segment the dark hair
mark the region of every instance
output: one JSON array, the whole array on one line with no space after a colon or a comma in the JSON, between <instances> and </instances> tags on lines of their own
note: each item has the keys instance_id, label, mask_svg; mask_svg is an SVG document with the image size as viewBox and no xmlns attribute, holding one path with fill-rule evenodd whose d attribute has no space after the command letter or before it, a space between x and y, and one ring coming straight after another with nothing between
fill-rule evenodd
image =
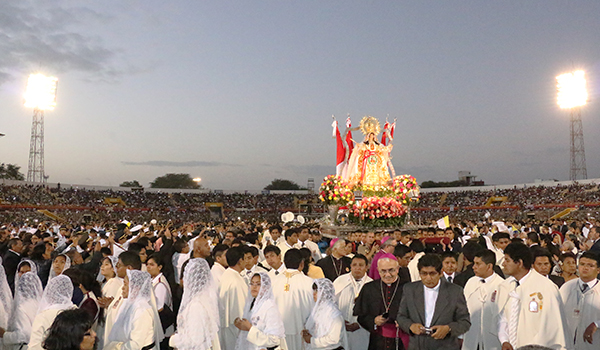
<instances>
[{"instance_id":1,"label":"dark hair","mask_svg":"<svg viewBox=\"0 0 600 350\"><path fill-rule=\"evenodd\" d=\"M109 247L102 247L100 251L101 253L102 254L108 256L112 255L112 253Z\"/></svg>"},{"instance_id":2,"label":"dark hair","mask_svg":"<svg viewBox=\"0 0 600 350\"><path fill-rule=\"evenodd\" d=\"M399 258L402 258L407 254L411 252L412 250L411 248L402 244L399 244L395 247L393 255Z\"/></svg>"},{"instance_id":3,"label":"dark hair","mask_svg":"<svg viewBox=\"0 0 600 350\"><path fill-rule=\"evenodd\" d=\"M230 247L224 244L218 244L213 248L212 252L213 258L219 257L225 253L229 248Z\"/></svg>"},{"instance_id":4,"label":"dark hair","mask_svg":"<svg viewBox=\"0 0 600 350\"><path fill-rule=\"evenodd\" d=\"M82 309L70 309L61 312L57 315L48 331L46 338L43 342L42 347L47 350L80 350L80 345L84 338L86 332L91 329L93 321L88 312Z\"/></svg>"},{"instance_id":5,"label":"dark hair","mask_svg":"<svg viewBox=\"0 0 600 350\"><path fill-rule=\"evenodd\" d=\"M422 241L417 239L414 239L409 246L411 249L417 253L420 253L424 251L425 249L425 247Z\"/></svg>"},{"instance_id":6,"label":"dark hair","mask_svg":"<svg viewBox=\"0 0 600 350\"><path fill-rule=\"evenodd\" d=\"M139 255L133 252L129 251L124 251L126 252L122 252L117 259L121 260L122 264L126 266L131 266L133 269L137 270L141 270L142 263L141 262Z\"/></svg>"},{"instance_id":7,"label":"dark hair","mask_svg":"<svg viewBox=\"0 0 600 350\"><path fill-rule=\"evenodd\" d=\"M523 265L526 269L531 269L533 261L533 256L531 251L525 244L513 242L508 245L507 246L504 251L505 255L508 255L515 263L521 260Z\"/></svg>"},{"instance_id":8,"label":"dark hair","mask_svg":"<svg viewBox=\"0 0 600 350\"><path fill-rule=\"evenodd\" d=\"M188 243L183 239L179 238L181 239L177 239L173 244L173 248L176 252L181 253L183 249L187 246Z\"/></svg>"},{"instance_id":9,"label":"dark hair","mask_svg":"<svg viewBox=\"0 0 600 350\"><path fill-rule=\"evenodd\" d=\"M147 261L151 259L159 266L164 267L164 263L159 254L155 253L152 254L147 257Z\"/></svg>"},{"instance_id":10,"label":"dark hair","mask_svg":"<svg viewBox=\"0 0 600 350\"><path fill-rule=\"evenodd\" d=\"M259 249L254 246L248 246L246 252L247 254L248 250L252 255L252 257L255 257L259 255Z\"/></svg>"},{"instance_id":11,"label":"dark hair","mask_svg":"<svg viewBox=\"0 0 600 350\"><path fill-rule=\"evenodd\" d=\"M182 265L182 266L180 274L180 279L183 279L184 273L185 270L188 264L191 259L189 259L185 261Z\"/></svg>"},{"instance_id":12,"label":"dark hair","mask_svg":"<svg viewBox=\"0 0 600 350\"><path fill-rule=\"evenodd\" d=\"M137 244L141 245L144 249L145 248L147 247L150 240L147 236L143 236L145 237L141 237L137 240ZM131 245L130 246L131 248Z\"/></svg>"},{"instance_id":13,"label":"dark hair","mask_svg":"<svg viewBox=\"0 0 600 350\"><path fill-rule=\"evenodd\" d=\"M539 236L537 232L529 232L527 235L527 239L531 240L534 243L538 243L539 245L540 241Z\"/></svg>"},{"instance_id":14,"label":"dark hair","mask_svg":"<svg viewBox=\"0 0 600 350\"><path fill-rule=\"evenodd\" d=\"M596 253L588 251L586 251L580 256L580 260L582 258L592 259L590 260L595 260L597 264L597 267L600 267L600 257Z\"/></svg>"},{"instance_id":15,"label":"dark hair","mask_svg":"<svg viewBox=\"0 0 600 350\"><path fill-rule=\"evenodd\" d=\"M367 257L361 254L355 254L351 261L353 261L357 259L362 260L364 261L367 266L369 263Z\"/></svg>"},{"instance_id":16,"label":"dark hair","mask_svg":"<svg viewBox=\"0 0 600 350\"><path fill-rule=\"evenodd\" d=\"M479 251L483 250L482 246L475 242L471 241L469 241L464 245L463 250L463 254L464 258L470 262L473 262L475 256Z\"/></svg>"},{"instance_id":17,"label":"dark hair","mask_svg":"<svg viewBox=\"0 0 600 350\"><path fill-rule=\"evenodd\" d=\"M456 261L458 261L457 254L451 251L446 251L442 253L440 257L441 257L442 262L447 258L452 258Z\"/></svg>"},{"instance_id":18,"label":"dark hair","mask_svg":"<svg viewBox=\"0 0 600 350\"><path fill-rule=\"evenodd\" d=\"M285 239L287 239L293 235L293 234L297 234L298 232L298 230L294 228L291 228L285 231Z\"/></svg>"},{"instance_id":19,"label":"dark hair","mask_svg":"<svg viewBox=\"0 0 600 350\"><path fill-rule=\"evenodd\" d=\"M492 235L492 241L497 242L501 239L510 239L510 235L508 233L504 232L498 232Z\"/></svg>"},{"instance_id":20,"label":"dark hair","mask_svg":"<svg viewBox=\"0 0 600 350\"><path fill-rule=\"evenodd\" d=\"M318 285L315 283L312 284L312 289L313 291L317 291L318 289Z\"/></svg>"},{"instance_id":21,"label":"dark hair","mask_svg":"<svg viewBox=\"0 0 600 350\"><path fill-rule=\"evenodd\" d=\"M232 267L236 265L242 260L244 259L245 252L244 248L240 246L229 248L226 253L226 258L228 266Z\"/></svg>"},{"instance_id":22,"label":"dark hair","mask_svg":"<svg viewBox=\"0 0 600 350\"><path fill-rule=\"evenodd\" d=\"M251 234L247 234L244 238L246 242L248 242L252 244L256 244L259 238L257 233L249 233Z\"/></svg>"},{"instance_id":23,"label":"dark hair","mask_svg":"<svg viewBox=\"0 0 600 350\"><path fill-rule=\"evenodd\" d=\"M281 226L277 225L274 225L270 227L269 226L269 230L270 232L274 230L278 230L280 234L282 230Z\"/></svg>"},{"instance_id":24,"label":"dark hair","mask_svg":"<svg viewBox=\"0 0 600 350\"><path fill-rule=\"evenodd\" d=\"M20 241L23 242L18 238L12 238L8 240L7 246L10 250L11 249Z\"/></svg>"},{"instance_id":25,"label":"dark hair","mask_svg":"<svg viewBox=\"0 0 600 350\"><path fill-rule=\"evenodd\" d=\"M280 248L274 245L269 245L266 247L265 248L263 252L264 254L265 255L270 252L276 253L274 254L278 256L282 253L281 252Z\"/></svg>"},{"instance_id":26,"label":"dark hair","mask_svg":"<svg viewBox=\"0 0 600 350\"><path fill-rule=\"evenodd\" d=\"M577 262L577 257L571 252L566 252L561 255L561 261L564 262L567 258L571 258Z\"/></svg>"},{"instance_id":27,"label":"dark hair","mask_svg":"<svg viewBox=\"0 0 600 350\"><path fill-rule=\"evenodd\" d=\"M418 264L418 270L420 271L422 268L427 267L433 267L439 273L441 272L442 268L442 261L439 255L437 254L429 253L424 255L419 259Z\"/></svg>"},{"instance_id":28,"label":"dark hair","mask_svg":"<svg viewBox=\"0 0 600 350\"><path fill-rule=\"evenodd\" d=\"M65 275L70 278L74 288L78 288L81 283L81 272L82 270L72 267L71 267L62 272L62 275Z\"/></svg>"},{"instance_id":29,"label":"dark hair","mask_svg":"<svg viewBox=\"0 0 600 350\"><path fill-rule=\"evenodd\" d=\"M401 237L409 236L412 234L408 231L405 230L401 231Z\"/></svg>"},{"instance_id":30,"label":"dark hair","mask_svg":"<svg viewBox=\"0 0 600 350\"><path fill-rule=\"evenodd\" d=\"M484 249L476 253L474 257L477 257L481 259L486 265L489 264L495 265L496 263L496 256L494 252L488 249Z\"/></svg>"},{"instance_id":31,"label":"dark hair","mask_svg":"<svg viewBox=\"0 0 600 350\"><path fill-rule=\"evenodd\" d=\"M307 274L310 266L311 256L311 251L307 248L301 248L299 250L302 255L304 262L303 272L306 274Z\"/></svg>"},{"instance_id":32,"label":"dark hair","mask_svg":"<svg viewBox=\"0 0 600 350\"><path fill-rule=\"evenodd\" d=\"M145 246L139 243L135 242L131 243L130 244L127 251L135 253L139 255L142 249L145 249Z\"/></svg>"},{"instance_id":33,"label":"dark hair","mask_svg":"<svg viewBox=\"0 0 600 350\"><path fill-rule=\"evenodd\" d=\"M285 254L284 259L284 263L286 267L286 268L293 269L297 269L301 266L300 265L303 260L302 253L297 249L289 249Z\"/></svg>"},{"instance_id":34,"label":"dark hair","mask_svg":"<svg viewBox=\"0 0 600 350\"><path fill-rule=\"evenodd\" d=\"M46 243L44 242L40 242L34 246L30 254L30 259L35 260L44 260L43 254L45 253L46 249Z\"/></svg>"}]
</instances>

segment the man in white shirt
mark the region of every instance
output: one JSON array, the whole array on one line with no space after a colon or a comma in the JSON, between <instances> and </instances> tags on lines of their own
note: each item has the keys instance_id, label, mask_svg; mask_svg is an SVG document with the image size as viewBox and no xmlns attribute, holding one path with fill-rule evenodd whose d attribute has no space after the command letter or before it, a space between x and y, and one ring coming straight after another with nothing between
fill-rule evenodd
<instances>
[{"instance_id":1,"label":"man in white shirt","mask_svg":"<svg viewBox=\"0 0 600 350\"><path fill-rule=\"evenodd\" d=\"M277 244L281 251L281 255L283 256L285 261L285 254L288 250L293 248L294 246L298 241L298 236L297 229L293 228L291 228L285 231L285 240Z\"/></svg>"},{"instance_id":2,"label":"man in white shirt","mask_svg":"<svg viewBox=\"0 0 600 350\"><path fill-rule=\"evenodd\" d=\"M309 228L305 226L299 227L298 242L293 247L299 249L304 248L308 248L311 252L311 256L315 264L320 258L321 260L321 255L320 250L317 244L313 242L309 239L310 233Z\"/></svg>"},{"instance_id":3,"label":"man in white shirt","mask_svg":"<svg viewBox=\"0 0 600 350\"><path fill-rule=\"evenodd\" d=\"M501 312L498 335L503 350L513 350L525 345L539 345L554 349L567 349L568 340L567 325L563 304L557 286L551 281L532 269L533 259L533 254L527 246L521 243L511 243L505 249L504 271L511 277L506 279L499 287L499 301Z\"/></svg>"},{"instance_id":4,"label":"man in white shirt","mask_svg":"<svg viewBox=\"0 0 600 350\"><path fill-rule=\"evenodd\" d=\"M454 280L456 276L457 264L457 258L455 252L447 251L441 254L442 262L442 267L443 277L446 281L450 283L454 283Z\"/></svg>"},{"instance_id":5,"label":"man in white shirt","mask_svg":"<svg viewBox=\"0 0 600 350\"><path fill-rule=\"evenodd\" d=\"M287 268L283 273L278 275L273 278L272 283L273 293L284 323L286 342L289 350L299 350L303 349L302 338L301 333L314 305L313 290L312 291L313 280L305 275L301 272L304 266L304 262L300 251L296 249L290 249L284 257L284 261Z\"/></svg>"},{"instance_id":6,"label":"man in white shirt","mask_svg":"<svg viewBox=\"0 0 600 350\"><path fill-rule=\"evenodd\" d=\"M363 286L367 283L373 280L366 275L368 264L367 258L363 255L357 253L352 260L351 265L351 272L340 276L333 283L339 307L345 320L346 329L348 337L349 350L367 350L369 343L369 339L370 333L358 324L357 317L353 315L355 301L359 294Z\"/></svg>"},{"instance_id":7,"label":"man in white shirt","mask_svg":"<svg viewBox=\"0 0 600 350\"><path fill-rule=\"evenodd\" d=\"M421 281L407 283L403 289L403 294L398 313L397 322L402 330L411 335L409 343L411 349L459 349L457 337L467 332L470 327L469 313L463 291L460 286L442 280L442 262L438 254L426 254L419 260L418 265Z\"/></svg>"},{"instance_id":8,"label":"man in white shirt","mask_svg":"<svg viewBox=\"0 0 600 350\"><path fill-rule=\"evenodd\" d=\"M227 245L219 244L213 248L212 254L215 261L211 269L211 273L217 285L218 285L223 274L228 266L226 257L226 253L229 248Z\"/></svg>"},{"instance_id":9,"label":"man in white shirt","mask_svg":"<svg viewBox=\"0 0 600 350\"><path fill-rule=\"evenodd\" d=\"M510 242L510 235L505 232L497 232L492 236L492 240L494 248L492 250L496 255L496 264L501 267L503 266L504 256L504 250Z\"/></svg>"},{"instance_id":10,"label":"man in white shirt","mask_svg":"<svg viewBox=\"0 0 600 350\"><path fill-rule=\"evenodd\" d=\"M579 262L579 278L566 282L560 289L561 296L565 307L565 311L569 328L569 340L574 340L574 350L598 349L600 345L600 340L598 336L594 337L594 334L600 325L600 284L597 277L600 272L599 260L597 254L586 252L581 255Z\"/></svg>"},{"instance_id":11,"label":"man in white shirt","mask_svg":"<svg viewBox=\"0 0 600 350\"><path fill-rule=\"evenodd\" d=\"M496 256L494 252L486 249L475 254L473 265L474 276L468 280L464 288L464 292L470 314L471 327L465 335L464 333L462 350L500 349L502 346L498 338L497 331L497 326L500 318L499 314L498 291L499 285L505 280L494 272L494 266L496 263Z\"/></svg>"},{"instance_id":12,"label":"man in white shirt","mask_svg":"<svg viewBox=\"0 0 600 350\"><path fill-rule=\"evenodd\" d=\"M274 225L269 228L268 232L269 233L264 235L263 240L263 246L272 245L279 245L284 239L282 236L282 228L278 225Z\"/></svg>"},{"instance_id":13,"label":"man in white shirt","mask_svg":"<svg viewBox=\"0 0 600 350\"><path fill-rule=\"evenodd\" d=\"M235 318L243 318L243 311L248 291L248 287L244 279L240 274L244 268L244 249L241 247L232 247L226 251L226 256L228 267L221 277L219 285L219 302L221 326L219 332L220 343L222 350L234 350L239 330L234 324Z\"/></svg>"},{"instance_id":14,"label":"man in white shirt","mask_svg":"<svg viewBox=\"0 0 600 350\"><path fill-rule=\"evenodd\" d=\"M277 246L269 245L264 249L264 253L267 264L272 268L268 273L272 280L276 276L282 273L286 270L285 264L283 262L280 254L280 250Z\"/></svg>"}]
</instances>

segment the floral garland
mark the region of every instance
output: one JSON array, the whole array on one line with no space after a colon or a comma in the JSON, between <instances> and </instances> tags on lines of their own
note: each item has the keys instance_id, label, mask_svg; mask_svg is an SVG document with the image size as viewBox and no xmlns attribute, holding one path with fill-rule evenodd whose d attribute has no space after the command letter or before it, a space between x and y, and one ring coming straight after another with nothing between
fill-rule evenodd
<instances>
[{"instance_id":1,"label":"floral garland","mask_svg":"<svg viewBox=\"0 0 600 350\"><path fill-rule=\"evenodd\" d=\"M417 202L419 199L420 188L416 180L413 176L404 174L406 175L402 175L394 177L392 181L392 190L394 195L396 199L406 205L410 204L412 202ZM412 197L410 195L412 190Z\"/></svg>"},{"instance_id":2,"label":"floral garland","mask_svg":"<svg viewBox=\"0 0 600 350\"><path fill-rule=\"evenodd\" d=\"M360 223L366 226L377 227L396 227L402 225L407 213L406 207L399 201L391 197L374 197L364 197L361 201L354 204L349 212L351 221L355 223Z\"/></svg>"},{"instance_id":3,"label":"floral garland","mask_svg":"<svg viewBox=\"0 0 600 350\"><path fill-rule=\"evenodd\" d=\"M332 175L328 175L324 180L320 187L319 192L320 190L319 197L321 201L328 205L346 205L354 200L354 195L346 182L342 180L341 176Z\"/></svg>"}]
</instances>

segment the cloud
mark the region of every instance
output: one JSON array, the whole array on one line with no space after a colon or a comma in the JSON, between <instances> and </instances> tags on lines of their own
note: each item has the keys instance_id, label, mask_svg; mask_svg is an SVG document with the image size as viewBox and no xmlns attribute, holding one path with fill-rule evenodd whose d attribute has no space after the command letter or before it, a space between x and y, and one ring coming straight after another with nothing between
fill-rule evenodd
<instances>
[{"instance_id":1,"label":"cloud","mask_svg":"<svg viewBox=\"0 0 600 350\"><path fill-rule=\"evenodd\" d=\"M22 71L40 67L58 72L69 72L74 71L86 73L86 79L105 81L115 81L122 75L132 73L135 69L128 67L119 67L117 60L122 52L117 49L105 47L101 39L95 36L83 34L81 28L89 27L111 20L108 16L101 14L90 9L78 7L67 7L57 2L46 3L38 1L6 1L0 2L0 85L15 78Z\"/></svg>"},{"instance_id":2,"label":"cloud","mask_svg":"<svg viewBox=\"0 0 600 350\"><path fill-rule=\"evenodd\" d=\"M229 166L240 166L236 164L232 164L210 161L184 161L180 162L174 161L162 161L158 160L156 161L135 162L127 161L123 161L122 164L126 165L143 166L166 167L206 167Z\"/></svg>"}]
</instances>

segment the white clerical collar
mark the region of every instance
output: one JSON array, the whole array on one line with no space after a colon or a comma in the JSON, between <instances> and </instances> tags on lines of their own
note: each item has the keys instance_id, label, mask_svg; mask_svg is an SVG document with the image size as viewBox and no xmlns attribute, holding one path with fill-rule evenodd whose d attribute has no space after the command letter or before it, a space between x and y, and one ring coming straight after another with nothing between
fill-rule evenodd
<instances>
[{"instance_id":1,"label":"white clerical collar","mask_svg":"<svg viewBox=\"0 0 600 350\"><path fill-rule=\"evenodd\" d=\"M424 285L424 288L427 290L431 291L438 292L441 285L441 278L438 282L438 283L435 287L431 288L428 287Z\"/></svg>"},{"instance_id":2,"label":"white clerical collar","mask_svg":"<svg viewBox=\"0 0 600 350\"><path fill-rule=\"evenodd\" d=\"M15 254L20 257L21 255L22 254L18 253L15 251L11 249L9 249L9 251L14 253Z\"/></svg>"},{"instance_id":3,"label":"white clerical collar","mask_svg":"<svg viewBox=\"0 0 600 350\"><path fill-rule=\"evenodd\" d=\"M487 283L491 282L494 278L495 277L495 273L492 273L491 275L486 278L482 278L478 277L481 283L482 282Z\"/></svg>"},{"instance_id":4,"label":"white clerical collar","mask_svg":"<svg viewBox=\"0 0 600 350\"><path fill-rule=\"evenodd\" d=\"M511 277L519 284L519 286L523 284L528 278L531 274L532 269L531 268L525 276L524 276L519 280L518 281L515 277Z\"/></svg>"}]
</instances>

